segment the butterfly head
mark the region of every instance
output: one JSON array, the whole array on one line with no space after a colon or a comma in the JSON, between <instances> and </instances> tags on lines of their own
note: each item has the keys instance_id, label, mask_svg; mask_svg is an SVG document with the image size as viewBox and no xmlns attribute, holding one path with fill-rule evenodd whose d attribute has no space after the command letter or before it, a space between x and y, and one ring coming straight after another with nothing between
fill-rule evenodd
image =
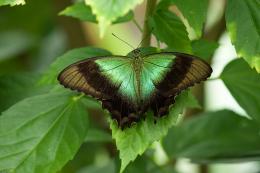
<instances>
[{"instance_id":1,"label":"butterfly head","mask_svg":"<svg viewBox=\"0 0 260 173\"><path fill-rule=\"evenodd\" d=\"M141 52L142 51L138 48L139 49L135 49L131 52L133 52L133 56L134 58L138 58L140 56Z\"/></svg>"},{"instance_id":2,"label":"butterfly head","mask_svg":"<svg viewBox=\"0 0 260 173\"><path fill-rule=\"evenodd\" d=\"M135 49L126 55L129 57L134 58L142 57L153 53L154 53L158 52L157 48L151 47L141 47L136 49Z\"/></svg>"}]
</instances>

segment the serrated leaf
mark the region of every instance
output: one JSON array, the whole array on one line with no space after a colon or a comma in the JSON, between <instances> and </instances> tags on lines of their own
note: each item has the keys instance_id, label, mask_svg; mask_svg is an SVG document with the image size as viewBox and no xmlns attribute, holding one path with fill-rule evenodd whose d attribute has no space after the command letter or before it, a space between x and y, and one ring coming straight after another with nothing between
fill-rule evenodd
<instances>
[{"instance_id":1,"label":"serrated leaf","mask_svg":"<svg viewBox=\"0 0 260 173\"><path fill-rule=\"evenodd\" d=\"M245 110L249 115L250 116L259 122L260 122L260 74L257 74L254 70L249 67L243 59L236 59L229 63L224 69L221 75L221 78L233 96L241 107L245 109Z\"/></svg>"},{"instance_id":2,"label":"serrated leaf","mask_svg":"<svg viewBox=\"0 0 260 173\"><path fill-rule=\"evenodd\" d=\"M199 2L194 0L172 0L174 4L175 4L182 13L184 17L188 20L188 22L193 29L195 30L196 36L198 38L200 38L202 33L203 27L206 20L208 5L208 0L200 0Z\"/></svg>"},{"instance_id":3,"label":"serrated leaf","mask_svg":"<svg viewBox=\"0 0 260 173\"><path fill-rule=\"evenodd\" d=\"M168 155L173 158L188 158L195 162L211 162L242 161L245 159L252 159L259 158L260 150L260 146L259 125L248 119L228 110L223 110L221 111L204 113L190 120L185 121L180 125L171 129L163 141L163 146Z\"/></svg>"},{"instance_id":4,"label":"serrated leaf","mask_svg":"<svg viewBox=\"0 0 260 173\"><path fill-rule=\"evenodd\" d=\"M232 42L234 45L236 50L239 57L243 57L248 63L251 67L256 69L260 74L260 46L259 42L260 38L260 15L259 11L260 7L260 0L227 0L227 7L225 15L226 19L227 27L228 32Z\"/></svg>"},{"instance_id":5,"label":"serrated leaf","mask_svg":"<svg viewBox=\"0 0 260 173\"><path fill-rule=\"evenodd\" d=\"M200 38L202 34L203 26L206 20L208 5L208 0L200 0L199 2L195 0L163 0L158 4L158 8L163 9L168 9L170 5L176 5L183 15L187 20L191 28L192 27L193 28L196 34L196 38Z\"/></svg>"},{"instance_id":6,"label":"serrated leaf","mask_svg":"<svg viewBox=\"0 0 260 173\"><path fill-rule=\"evenodd\" d=\"M80 3L76 3L70 6L66 7L66 9L65 9L58 14L62 15L69 16L77 18L83 21L93 22L95 23L97 22L96 17L92 12L91 9L91 7L87 5L83 2L78 2Z\"/></svg>"},{"instance_id":7,"label":"serrated leaf","mask_svg":"<svg viewBox=\"0 0 260 173\"><path fill-rule=\"evenodd\" d=\"M103 37L105 31L108 26L112 24L112 22L116 21L116 19L123 16L129 12L129 11L134 9L137 5L142 3L144 1L142 0L123 0L125 1L119 0L85 0L85 3L90 6L91 6L92 12L96 15L99 26L100 34L101 37Z\"/></svg>"},{"instance_id":8,"label":"serrated leaf","mask_svg":"<svg viewBox=\"0 0 260 173\"><path fill-rule=\"evenodd\" d=\"M131 128L127 128L123 130L120 129L115 121L110 120L110 127L112 130L112 138L115 139L117 148L120 153L121 165L120 172L123 172L126 167L130 162L135 160L138 155L142 155L149 146L155 141L159 140L167 134L169 128L176 124L178 117L182 113L184 108L190 106L194 106L194 102L191 103L188 96L188 92L181 93L181 95L177 97L176 103L171 107L169 115L168 115L157 120L155 124L153 114L148 114L145 120L131 126Z\"/></svg>"},{"instance_id":9,"label":"serrated leaf","mask_svg":"<svg viewBox=\"0 0 260 173\"><path fill-rule=\"evenodd\" d=\"M56 84L58 83L57 78L58 74L66 67L71 64L81 60L93 57L100 56L111 55L111 53L106 50L98 48L88 47L82 47L84 48L80 48L74 49L69 51L63 55L57 58L57 60L51 64L50 68L45 74L39 82L39 84L43 85L44 84Z\"/></svg>"},{"instance_id":10,"label":"serrated leaf","mask_svg":"<svg viewBox=\"0 0 260 173\"><path fill-rule=\"evenodd\" d=\"M68 7L59 13L61 15L69 16L80 19L80 20L90 22L97 23L96 17L92 12L91 7L87 5L83 2L78 2L80 3L76 3ZM119 17L116 21L112 22L113 24L126 22L132 20L134 16L133 12L131 11L125 15L121 17Z\"/></svg>"},{"instance_id":11,"label":"serrated leaf","mask_svg":"<svg viewBox=\"0 0 260 173\"><path fill-rule=\"evenodd\" d=\"M64 91L62 92L46 94L28 98L16 104L2 114L0 118L0 170L10 170L17 173L54 173L61 169L67 161L72 159L74 155L84 140L87 131L88 123L86 112L80 101L80 97L76 96L70 92Z\"/></svg>"},{"instance_id":12,"label":"serrated leaf","mask_svg":"<svg viewBox=\"0 0 260 173\"><path fill-rule=\"evenodd\" d=\"M7 5L13 6L18 5L24 5L25 3L25 1L23 0L0 0L0 6Z\"/></svg>"},{"instance_id":13,"label":"serrated leaf","mask_svg":"<svg viewBox=\"0 0 260 173\"><path fill-rule=\"evenodd\" d=\"M153 17L149 18L149 24L151 29L153 33L157 38L158 39L164 42L168 45L169 48L174 49L174 51L177 51L191 53L192 50L191 47L190 41L188 37L188 34L183 23L180 20L175 14L170 12L166 10L158 10L154 13Z\"/></svg>"},{"instance_id":14,"label":"serrated leaf","mask_svg":"<svg viewBox=\"0 0 260 173\"><path fill-rule=\"evenodd\" d=\"M218 48L219 44L216 42L206 40L203 39L197 40L192 41L191 46L192 44L193 54L206 60L209 60L212 56L216 49Z\"/></svg>"}]
</instances>

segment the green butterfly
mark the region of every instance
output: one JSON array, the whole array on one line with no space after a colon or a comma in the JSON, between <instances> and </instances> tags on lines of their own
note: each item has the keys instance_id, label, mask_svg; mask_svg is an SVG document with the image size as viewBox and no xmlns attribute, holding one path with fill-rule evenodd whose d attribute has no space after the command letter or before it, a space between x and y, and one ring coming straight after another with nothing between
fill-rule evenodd
<instances>
[{"instance_id":1,"label":"green butterfly","mask_svg":"<svg viewBox=\"0 0 260 173\"><path fill-rule=\"evenodd\" d=\"M93 97L102 102L102 107L108 110L111 114L112 118L117 120L119 126L122 127L129 126L133 122L137 122L144 117L145 113L150 109L154 112L154 116L159 117L166 115L168 112L169 106L174 103L176 96L182 91L195 84L207 79L212 74L212 69L208 63L194 56L182 53L174 52L168 52L145 54L141 53L140 48L132 51L126 56L109 56L95 57L74 63L66 68L59 74L58 79L62 85L68 88L82 92Z\"/></svg>"}]
</instances>

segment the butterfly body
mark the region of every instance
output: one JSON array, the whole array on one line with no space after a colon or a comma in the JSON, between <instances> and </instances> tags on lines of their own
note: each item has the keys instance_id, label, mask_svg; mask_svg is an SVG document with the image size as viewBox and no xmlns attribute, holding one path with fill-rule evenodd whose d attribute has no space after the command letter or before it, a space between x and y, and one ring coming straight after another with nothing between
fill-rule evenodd
<instances>
[{"instance_id":1,"label":"butterfly body","mask_svg":"<svg viewBox=\"0 0 260 173\"><path fill-rule=\"evenodd\" d=\"M118 121L119 126L123 127L139 120L144 116L146 111L149 109L153 110L155 116L159 117L167 114L170 105L174 103L175 96L177 95L183 90L209 77L212 71L210 67L206 62L195 57L187 54L173 52L155 53L143 55L140 49L136 49L126 56L116 56L96 57L84 60L71 65L63 70L59 75L58 79L63 86L83 92L101 101L104 108L109 110L113 118Z\"/></svg>"}]
</instances>

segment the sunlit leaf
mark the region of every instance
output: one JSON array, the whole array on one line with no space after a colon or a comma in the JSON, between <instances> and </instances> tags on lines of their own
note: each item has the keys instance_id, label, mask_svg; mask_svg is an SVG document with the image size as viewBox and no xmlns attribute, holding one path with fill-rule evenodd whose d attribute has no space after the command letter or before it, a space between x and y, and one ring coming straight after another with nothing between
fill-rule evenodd
<instances>
[{"instance_id":1,"label":"sunlit leaf","mask_svg":"<svg viewBox=\"0 0 260 173\"><path fill-rule=\"evenodd\" d=\"M55 173L63 167L67 161L71 160L84 140L87 131L88 121L86 111L82 105L79 96L75 96L72 92L67 92L63 91L58 93L51 93L28 98L16 104L6 111L0 117L0 171L9 170L18 173Z\"/></svg>"},{"instance_id":2,"label":"sunlit leaf","mask_svg":"<svg viewBox=\"0 0 260 173\"><path fill-rule=\"evenodd\" d=\"M58 74L66 67L71 64L81 60L93 57L100 56L111 55L111 53L106 50L97 48L89 47L83 47L85 48L80 48L74 49L69 51L63 55L59 57L58 57L56 61L52 63L49 69L45 74L40 81L40 84L56 84L58 83L57 78Z\"/></svg>"},{"instance_id":3,"label":"sunlit leaf","mask_svg":"<svg viewBox=\"0 0 260 173\"><path fill-rule=\"evenodd\" d=\"M178 117L182 113L184 108L190 106L196 106L193 101L190 100L188 96L188 91L178 96L175 104L171 107L169 115L168 115L157 120L155 124L154 118L151 114L147 115L145 120L131 126L131 128L127 128L123 130L120 129L115 121L110 121L110 127L112 130L112 136L114 140L115 138L117 148L120 152L121 166L120 172L122 172L130 162L135 160L138 155L142 155L149 146L155 141L159 140L167 134L169 128L176 124Z\"/></svg>"},{"instance_id":4,"label":"sunlit leaf","mask_svg":"<svg viewBox=\"0 0 260 173\"><path fill-rule=\"evenodd\" d=\"M224 82L227 87L238 103L249 115L250 116L259 122L260 122L260 74L256 73L255 70L251 69L246 63L243 59L236 59L228 64L224 69L221 75L221 78Z\"/></svg>"},{"instance_id":5,"label":"sunlit leaf","mask_svg":"<svg viewBox=\"0 0 260 173\"><path fill-rule=\"evenodd\" d=\"M251 67L256 69L260 74L260 46L259 42L260 38L260 15L259 11L260 7L260 0L228 0L227 3L226 15L227 29L230 36L231 40L235 47L239 57L243 57L248 63Z\"/></svg>"},{"instance_id":6,"label":"sunlit leaf","mask_svg":"<svg viewBox=\"0 0 260 173\"><path fill-rule=\"evenodd\" d=\"M77 18L83 21L87 21L96 23L97 22L96 17L92 12L91 9L91 7L87 5L83 2L78 2L80 3L76 3L68 7L59 13L61 15L69 16Z\"/></svg>"},{"instance_id":7,"label":"sunlit leaf","mask_svg":"<svg viewBox=\"0 0 260 173\"><path fill-rule=\"evenodd\" d=\"M116 21L116 19L123 16L129 12L129 11L134 9L137 5L142 3L144 1L142 0L123 0L125 1L119 0L85 0L85 3L90 6L91 6L92 12L96 15L99 26L100 34L102 38L103 36L105 31L108 26L112 24L112 22Z\"/></svg>"},{"instance_id":8,"label":"sunlit leaf","mask_svg":"<svg viewBox=\"0 0 260 173\"><path fill-rule=\"evenodd\" d=\"M97 23L96 17L92 12L91 7L87 5L83 2L78 2L80 3L76 3L68 7L61 12L60 11L60 15L70 16L76 18L81 19L79 20L85 21ZM134 16L132 10L125 15L119 18L113 22L112 22L113 24L126 22L132 19Z\"/></svg>"},{"instance_id":9,"label":"sunlit leaf","mask_svg":"<svg viewBox=\"0 0 260 173\"><path fill-rule=\"evenodd\" d=\"M205 113L190 120L185 121L180 125L171 129L168 134L163 141L163 146L168 155L173 158L183 158L183 157L191 159L196 162L218 162L243 161L243 159L256 159L257 156L259 160L260 146L259 125L248 119L244 117L242 117L231 111L225 110Z\"/></svg>"},{"instance_id":10,"label":"sunlit leaf","mask_svg":"<svg viewBox=\"0 0 260 173\"><path fill-rule=\"evenodd\" d=\"M16 5L24 5L25 3L25 1L23 0L0 0L0 6L5 5L15 6Z\"/></svg>"},{"instance_id":11,"label":"sunlit leaf","mask_svg":"<svg viewBox=\"0 0 260 173\"><path fill-rule=\"evenodd\" d=\"M183 15L187 20L191 28L192 27L193 28L196 34L196 38L200 38L202 33L203 27L206 20L207 11L208 7L208 0L202 0L198 1L194 0L163 0L159 2L158 8L164 9L168 9L170 5L176 5Z\"/></svg>"}]
</instances>

